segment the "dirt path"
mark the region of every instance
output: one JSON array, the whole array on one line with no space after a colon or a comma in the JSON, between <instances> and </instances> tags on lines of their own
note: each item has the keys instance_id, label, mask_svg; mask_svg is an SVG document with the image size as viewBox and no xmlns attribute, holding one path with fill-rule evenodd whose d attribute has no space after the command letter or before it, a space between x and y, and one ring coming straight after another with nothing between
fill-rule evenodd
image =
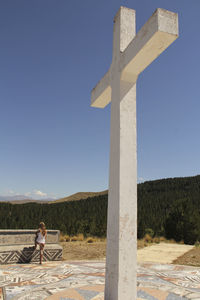
<instances>
[{"instance_id":1,"label":"dirt path","mask_svg":"<svg viewBox=\"0 0 200 300\"><path fill-rule=\"evenodd\" d=\"M153 245L142 249L139 249L137 253L137 258L138 262L150 262L163 263L167 264L172 263L172 261L176 259L180 256L192 249L194 246L187 245L175 244L160 243L160 244Z\"/></svg>"}]
</instances>

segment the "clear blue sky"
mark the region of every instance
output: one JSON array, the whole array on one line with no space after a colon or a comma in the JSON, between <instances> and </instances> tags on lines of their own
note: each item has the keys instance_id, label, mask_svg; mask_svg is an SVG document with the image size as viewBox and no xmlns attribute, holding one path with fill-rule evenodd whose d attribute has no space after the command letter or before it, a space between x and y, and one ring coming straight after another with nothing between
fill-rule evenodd
<instances>
[{"instance_id":1,"label":"clear blue sky","mask_svg":"<svg viewBox=\"0 0 200 300\"><path fill-rule=\"evenodd\" d=\"M137 32L158 7L179 13L180 37L155 61L140 75L137 87L138 147L138 180L149 180L170 177L200 175L200 74L200 20L199 16L200 8L200 0L130 0L124 1L118 0L7 0L0 3L0 195L25 194L35 196L61 197L80 191L98 191L107 189L108 181L110 118L110 106L103 110L90 107L90 92L110 66L112 55L113 18L121 5L136 9Z\"/></svg>"}]
</instances>

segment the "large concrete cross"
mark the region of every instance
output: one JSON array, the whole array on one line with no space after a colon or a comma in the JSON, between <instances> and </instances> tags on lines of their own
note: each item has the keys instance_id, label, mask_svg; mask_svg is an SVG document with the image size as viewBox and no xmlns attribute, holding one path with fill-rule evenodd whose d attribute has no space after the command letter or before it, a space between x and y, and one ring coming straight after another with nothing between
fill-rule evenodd
<instances>
[{"instance_id":1,"label":"large concrete cross","mask_svg":"<svg viewBox=\"0 0 200 300\"><path fill-rule=\"evenodd\" d=\"M109 194L108 205L107 245L106 266L106 275L105 300L136 300L137 260L137 160L136 135L136 82L139 74L167 48L178 36L178 18L177 14L161 9L157 9L153 15L136 35L135 30L135 11L121 6L114 20L113 56L111 67L105 75L92 91L91 106L100 108L104 108L111 100L111 122L110 155Z\"/></svg>"}]
</instances>

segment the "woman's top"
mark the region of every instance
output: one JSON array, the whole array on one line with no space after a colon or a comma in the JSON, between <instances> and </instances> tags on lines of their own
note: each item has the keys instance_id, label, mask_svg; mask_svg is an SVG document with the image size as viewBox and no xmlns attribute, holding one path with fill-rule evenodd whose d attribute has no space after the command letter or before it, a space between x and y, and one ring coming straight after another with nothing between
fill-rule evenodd
<instances>
[{"instance_id":1,"label":"woman's top","mask_svg":"<svg viewBox=\"0 0 200 300\"><path fill-rule=\"evenodd\" d=\"M43 237L43 235L40 231L37 233L37 237L36 241L39 243L45 244L45 234Z\"/></svg>"}]
</instances>

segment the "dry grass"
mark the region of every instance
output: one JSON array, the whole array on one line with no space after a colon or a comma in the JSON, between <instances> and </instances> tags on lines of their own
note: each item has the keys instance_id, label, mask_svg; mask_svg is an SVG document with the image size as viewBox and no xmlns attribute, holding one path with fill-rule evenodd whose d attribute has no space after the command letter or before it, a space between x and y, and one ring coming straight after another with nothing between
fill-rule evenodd
<instances>
[{"instance_id":1,"label":"dry grass","mask_svg":"<svg viewBox=\"0 0 200 300\"><path fill-rule=\"evenodd\" d=\"M88 199L86 198L91 197L102 195L104 195L108 194L108 190L104 190L106 191L96 192L79 192L74 194L67 197L66 197L52 201L47 202L49 203L49 204L62 202L77 201L84 199Z\"/></svg>"},{"instance_id":2,"label":"dry grass","mask_svg":"<svg viewBox=\"0 0 200 300\"><path fill-rule=\"evenodd\" d=\"M152 235L146 234L144 238L144 241L147 243L152 243L153 242L153 238L150 236Z\"/></svg>"},{"instance_id":3,"label":"dry grass","mask_svg":"<svg viewBox=\"0 0 200 300\"><path fill-rule=\"evenodd\" d=\"M80 241L84 241L84 235L82 234L78 234L77 238L79 242Z\"/></svg>"},{"instance_id":4,"label":"dry grass","mask_svg":"<svg viewBox=\"0 0 200 300\"><path fill-rule=\"evenodd\" d=\"M63 259L66 260L80 260L101 259L105 258L106 254L106 240L97 242L89 243L85 240L84 241L68 242L70 243L62 242L60 243L63 248Z\"/></svg>"},{"instance_id":5,"label":"dry grass","mask_svg":"<svg viewBox=\"0 0 200 300\"><path fill-rule=\"evenodd\" d=\"M167 242L171 243L175 243L177 242L173 239L171 239Z\"/></svg>"},{"instance_id":6,"label":"dry grass","mask_svg":"<svg viewBox=\"0 0 200 300\"><path fill-rule=\"evenodd\" d=\"M65 237L64 236L60 236L60 242L65 242Z\"/></svg>"},{"instance_id":7,"label":"dry grass","mask_svg":"<svg viewBox=\"0 0 200 300\"><path fill-rule=\"evenodd\" d=\"M160 243L160 238L158 237L154 237L152 242L157 244Z\"/></svg>"},{"instance_id":8,"label":"dry grass","mask_svg":"<svg viewBox=\"0 0 200 300\"><path fill-rule=\"evenodd\" d=\"M76 236L72 236L70 239L71 242L77 242L78 241L78 237Z\"/></svg>"},{"instance_id":9,"label":"dry grass","mask_svg":"<svg viewBox=\"0 0 200 300\"><path fill-rule=\"evenodd\" d=\"M141 249L148 246L152 246L151 245L156 243L156 244L160 243L160 239L159 237L155 237L153 238L148 234L146 234L144 238L139 240L137 240L137 249Z\"/></svg>"},{"instance_id":10,"label":"dry grass","mask_svg":"<svg viewBox=\"0 0 200 300\"><path fill-rule=\"evenodd\" d=\"M87 243L92 243L96 242L94 238L90 237L89 236L86 240Z\"/></svg>"},{"instance_id":11,"label":"dry grass","mask_svg":"<svg viewBox=\"0 0 200 300\"><path fill-rule=\"evenodd\" d=\"M79 234L74 236L65 235L61 233L60 236L60 242L75 242L79 241L80 242L84 242L84 241L88 243L104 242L105 240L105 238L93 237L89 237L85 238L83 234Z\"/></svg>"},{"instance_id":12,"label":"dry grass","mask_svg":"<svg viewBox=\"0 0 200 300\"><path fill-rule=\"evenodd\" d=\"M159 236L160 242L166 242L166 238L162 236L160 238Z\"/></svg>"},{"instance_id":13,"label":"dry grass","mask_svg":"<svg viewBox=\"0 0 200 300\"><path fill-rule=\"evenodd\" d=\"M140 249L144 248L145 247L149 245L143 240L145 239L141 239L137 241L137 248Z\"/></svg>"},{"instance_id":14,"label":"dry grass","mask_svg":"<svg viewBox=\"0 0 200 300\"><path fill-rule=\"evenodd\" d=\"M70 236L69 235L65 235L64 237L66 242L70 242Z\"/></svg>"},{"instance_id":15,"label":"dry grass","mask_svg":"<svg viewBox=\"0 0 200 300\"><path fill-rule=\"evenodd\" d=\"M69 242L63 241L63 238L60 243L63 248L63 259L66 260L77 260L104 259L106 256L106 238L88 237L88 238L81 241L78 240L78 236L73 236L75 237L71 237ZM142 240L138 240L137 245L138 249L140 249L151 245L151 243L147 243L143 238Z\"/></svg>"},{"instance_id":16,"label":"dry grass","mask_svg":"<svg viewBox=\"0 0 200 300\"><path fill-rule=\"evenodd\" d=\"M83 234L78 234L80 235L70 237L69 235L61 235L60 238L60 244L62 245L63 249L63 259L66 260L79 260L102 259L106 257L106 239L104 238L90 237L84 238ZM157 244L161 242L170 243L175 243L175 241L173 240L167 240L163 237L156 237L152 238L149 234L146 234L144 238L137 241L137 248L139 249L150 246L156 243ZM200 260L200 248L198 248L199 258L199 262Z\"/></svg>"}]
</instances>

